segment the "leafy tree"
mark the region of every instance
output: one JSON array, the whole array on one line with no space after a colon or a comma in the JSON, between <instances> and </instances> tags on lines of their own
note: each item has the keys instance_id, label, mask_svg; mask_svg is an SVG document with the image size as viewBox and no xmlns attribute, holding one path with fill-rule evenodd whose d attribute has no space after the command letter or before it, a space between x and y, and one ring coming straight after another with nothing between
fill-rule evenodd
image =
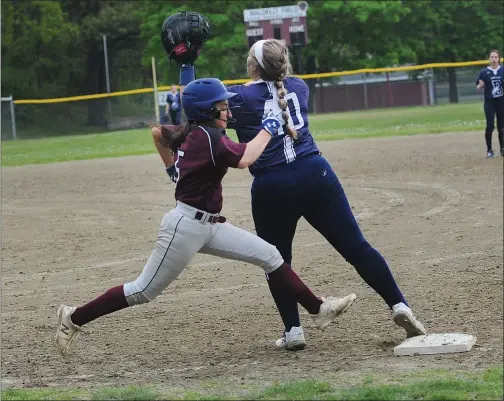
<instances>
[{"instance_id":1,"label":"leafy tree","mask_svg":"<svg viewBox=\"0 0 504 401\"><path fill-rule=\"evenodd\" d=\"M248 54L248 46L245 34L245 25L243 21L243 9L277 6L284 4L292 5L291 1L282 0L274 2L245 0L245 1L226 0L206 1L174 1L163 3L152 0L147 3L142 12L142 37L148 42L144 55L144 64L149 66L153 55L159 64L160 77L165 84L178 83L178 65L170 65L160 40L161 27L164 20L170 15L182 10L199 12L209 19L210 25L210 38L207 42L203 51L196 64L196 72L198 76L209 76L226 79L242 78L246 76L246 58Z\"/></svg>"},{"instance_id":2,"label":"leafy tree","mask_svg":"<svg viewBox=\"0 0 504 401\"><path fill-rule=\"evenodd\" d=\"M74 57L82 61L82 68L77 72L80 84L80 91L89 94L106 92L106 75L104 59L103 35L106 35L107 43L107 50L112 91L124 88L124 77L116 72L124 71L131 78L131 73L141 76L145 76L146 72L141 64L141 60L144 44L140 37L140 29L141 21L137 12L142 6L142 2L120 2L108 0L83 0L76 2L72 0L61 0L63 7L68 13L71 22L79 25L80 33L77 41L72 51ZM106 100L99 99L88 101L88 125L107 126L107 120L105 104Z\"/></svg>"},{"instance_id":3,"label":"leafy tree","mask_svg":"<svg viewBox=\"0 0 504 401\"><path fill-rule=\"evenodd\" d=\"M295 51L291 52L293 65L297 73L348 69L396 64L406 60L411 61L415 56L411 49L403 43L401 36L394 36L390 29L391 25L397 25L401 18L410 11L396 1L332 1L328 2L311 2L308 12L308 34L310 42L303 50L302 61L303 67L298 72ZM196 66L198 76L214 76L223 79L242 78L246 76L246 67L245 62L248 52L243 15L243 9L291 5L293 1L228 1L222 0L209 2L175 1L161 5L153 0L143 10L142 36L147 42L143 63L150 64L150 56L156 56L163 83L178 82L178 67L169 65L160 41L160 28L165 18L179 10L188 10L200 12L209 19L211 26L211 36ZM313 98L315 89L315 80L308 80Z\"/></svg>"},{"instance_id":4,"label":"leafy tree","mask_svg":"<svg viewBox=\"0 0 504 401\"><path fill-rule=\"evenodd\" d=\"M494 48L501 49L503 44L504 10L504 5L503 1L481 0L453 1L431 0L404 0L403 5L412 11L401 21L400 32L408 32L405 38L417 56L418 63L445 62L458 62L483 59L487 57L489 50ZM448 68L449 94L450 102L454 103L458 102L456 68Z\"/></svg>"},{"instance_id":5,"label":"leafy tree","mask_svg":"<svg viewBox=\"0 0 504 401\"><path fill-rule=\"evenodd\" d=\"M309 44L303 49L304 72L309 73L350 70L361 68L370 68L396 65L401 63L414 61L415 55L408 44L404 42L403 35L397 35L394 31L403 17L409 13L409 9L402 7L399 1L329 1L310 3L307 16ZM311 100L311 106L314 97L316 80L312 79L307 81L310 88Z\"/></svg>"},{"instance_id":6,"label":"leafy tree","mask_svg":"<svg viewBox=\"0 0 504 401\"><path fill-rule=\"evenodd\" d=\"M410 11L401 5L400 1L330 1L315 3L309 7L308 18L310 43L305 50L305 54L316 56L320 72L389 66L412 60L415 56L411 49L404 41L402 35L397 35L394 29L399 23Z\"/></svg>"},{"instance_id":7,"label":"leafy tree","mask_svg":"<svg viewBox=\"0 0 504 401\"><path fill-rule=\"evenodd\" d=\"M60 3L51 1L25 1L21 2L7 1L2 1L2 39L1 43L2 59L2 92L14 95L14 97L35 98L59 96L64 96L71 80L71 70L77 67L76 61L67 55L67 50L77 35L78 29L66 20L66 16L61 7Z\"/></svg>"},{"instance_id":8,"label":"leafy tree","mask_svg":"<svg viewBox=\"0 0 504 401\"><path fill-rule=\"evenodd\" d=\"M2 92L20 98L46 98L106 92L106 85L102 34L107 36L111 91L151 85L151 56L156 58L160 82L167 85L178 82L178 66L169 64L160 39L160 29L165 18L180 10L199 11L210 20L211 36L196 66L197 76L213 76L224 79L245 77L248 48L243 20L243 9L296 4L294 0L228 0L196 1L172 0L164 3L156 0L132 1L102 0L26 0L22 1L4 0L2 4ZM484 59L492 48L502 49L504 2L492 0L386 0L382 1L352 0L309 1L308 20L309 43L302 51L302 72L309 73L395 65L407 62L420 63ZM107 124L105 100L88 101L88 124L102 126ZM450 101L458 101L455 69L447 69L450 85ZM316 80L307 80L314 94ZM293 66L297 64L293 54Z\"/></svg>"}]
</instances>

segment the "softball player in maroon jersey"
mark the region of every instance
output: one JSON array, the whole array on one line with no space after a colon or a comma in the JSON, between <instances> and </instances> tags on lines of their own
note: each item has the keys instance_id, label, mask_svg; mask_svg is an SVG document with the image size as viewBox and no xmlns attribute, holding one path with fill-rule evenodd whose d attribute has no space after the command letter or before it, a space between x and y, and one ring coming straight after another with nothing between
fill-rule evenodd
<instances>
[{"instance_id":1,"label":"softball player in maroon jersey","mask_svg":"<svg viewBox=\"0 0 504 401\"><path fill-rule=\"evenodd\" d=\"M191 82L183 91L182 102L188 121L186 126L169 128L156 126L152 131L155 143L161 157L168 167L173 150L175 164L168 172L177 184L175 192L176 206L162 218L156 246L139 277L134 281L111 288L99 297L80 307L61 305L58 311L58 324L55 339L59 351L64 355L68 354L71 345L82 326L100 317L127 307L152 301L179 275L198 252L246 262L259 266L268 274L270 285L293 296L311 315L317 328L322 329L342 313L346 311L356 298L353 293L343 298L330 297L326 299L316 297L283 259L276 248L255 235L232 225L219 215L222 208L222 189L221 182L229 167L242 169L254 164L282 123L272 114L263 117L263 128L253 140L246 144L235 143L224 134L227 123L232 117L227 100L233 96L218 79L202 78Z\"/></svg>"}]
</instances>

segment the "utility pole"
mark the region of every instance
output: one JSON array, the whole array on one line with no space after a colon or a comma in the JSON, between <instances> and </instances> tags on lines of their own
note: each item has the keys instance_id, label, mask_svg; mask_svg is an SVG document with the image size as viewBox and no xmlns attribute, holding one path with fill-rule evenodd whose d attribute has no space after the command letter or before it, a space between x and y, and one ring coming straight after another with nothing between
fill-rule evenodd
<instances>
[{"instance_id":1,"label":"utility pole","mask_svg":"<svg viewBox=\"0 0 504 401\"><path fill-rule=\"evenodd\" d=\"M109 96L107 99L108 111L108 115L110 119L111 116L111 105L110 92L111 94L110 87L109 71L108 60L108 53L107 42L107 38L106 34L102 35L103 40L104 56L105 70L106 78L106 82L107 94L108 92Z\"/></svg>"}]
</instances>

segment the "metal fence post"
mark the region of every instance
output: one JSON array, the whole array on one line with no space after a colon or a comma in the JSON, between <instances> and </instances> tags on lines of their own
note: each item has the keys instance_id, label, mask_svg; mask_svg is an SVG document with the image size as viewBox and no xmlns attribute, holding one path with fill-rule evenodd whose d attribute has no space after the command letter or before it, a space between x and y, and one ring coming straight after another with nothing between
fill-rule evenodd
<instances>
[{"instance_id":1,"label":"metal fence post","mask_svg":"<svg viewBox=\"0 0 504 401\"><path fill-rule=\"evenodd\" d=\"M387 81L388 102L388 106L391 107L392 107L393 103L393 97L391 84L390 79L390 75L388 71L386 73L386 79L387 77L386 83Z\"/></svg>"},{"instance_id":2,"label":"metal fence post","mask_svg":"<svg viewBox=\"0 0 504 401\"><path fill-rule=\"evenodd\" d=\"M12 127L12 133L14 141L16 139L17 139L16 127L15 116L14 104L13 97L11 94L9 97L3 97L2 96L1 101L8 101L10 104L11 121Z\"/></svg>"},{"instance_id":3,"label":"metal fence post","mask_svg":"<svg viewBox=\"0 0 504 401\"><path fill-rule=\"evenodd\" d=\"M109 73L108 56L107 37L104 33L102 36L103 41L104 53L105 72L106 78L106 86L108 95L109 95L107 99L107 108L108 114L107 125L112 116L110 92L111 94L110 84Z\"/></svg>"},{"instance_id":4,"label":"metal fence post","mask_svg":"<svg viewBox=\"0 0 504 401\"><path fill-rule=\"evenodd\" d=\"M430 105L432 106L436 105L435 85L435 79L434 70L431 68L429 72L430 72L429 77L429 82L428 80L429 86L429 91Z\"/></svg>"},{"instance_id":5,"label":"metal fence post","mask_svg":"<svg viewBox=\"0 0 504 401\"><path fill-rule=\"evenodd\" d=\"M12 126L13 138L14 140L17 139L16 126L15 112L14 105L13 97L11 94L10 99L10 108L11 112Z\"/></svg>"},{"instance_id":6,"label":"metal fence post","mask_svg":"<svg viewBox=\"0 0 504 401\"><path fill-rule=\"evenodd\" d=\"M368 91L367 84L366 75L364 72L363 76L364 84L364 96L365 108L367 111L368 107Z\"/></svg>"},{"instance_id":7,"label":"metal fence post","mask_svg":"<svg viewBox=\"0 0 504 401\"><path fill-rule=\"evenodd\" d=\"M160 117L160 113L158 101L158 93L157 82L156 69L156 65L155 58L151 56L152 68L152 79L153 81L154 99L155 114L156 120L156 124L161 124Z\"/></svg>"}]
</instances>

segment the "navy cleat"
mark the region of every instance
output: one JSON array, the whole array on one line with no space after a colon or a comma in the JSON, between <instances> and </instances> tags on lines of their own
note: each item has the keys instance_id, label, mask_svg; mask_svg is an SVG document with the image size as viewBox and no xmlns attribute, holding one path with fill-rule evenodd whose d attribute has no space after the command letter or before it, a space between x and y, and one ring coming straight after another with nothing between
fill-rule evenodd
<instances>
[{"instance_id":1,"label":"navy cleat","mask_svg":"<svg viewBox=\"0 0 504 401\"><path fill-rule=\"evenodd\" d=\"M487 158L494 158L495 156L493 150L489 150L488 152L487 150L486 157Z\"/></svg>"}]
</instances>

